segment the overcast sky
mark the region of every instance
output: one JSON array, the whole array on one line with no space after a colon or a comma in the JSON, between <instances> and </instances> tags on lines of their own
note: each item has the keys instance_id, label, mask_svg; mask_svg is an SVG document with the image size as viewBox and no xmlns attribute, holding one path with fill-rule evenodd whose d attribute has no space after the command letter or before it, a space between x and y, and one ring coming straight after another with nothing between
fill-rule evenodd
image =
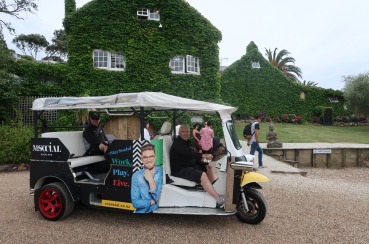
<instances>
[{"instance_id":1,"label":"overcast sky","mask_svg":"<svg viewBox=\"0 0 369 244\"><path fill-rule=\"evenodd\" d=\"M189 4L195 8L222 32L223 40L219 43L221 64L227 66L241 58L246 52L247 45L253 40L258 47L260 52L265 56L265 48L275 48L288 50L296 61L295 65L302 69L303 80L317 82L319 87L328 88L339 90L344 87L343 76L355 75L369 71L369 0L299 0L284 0L280 1L270 0L186 0ZM44 35L50 42L54 30L62 28L62 21L64 17L64 0L38 0L39 11L34 14L23 14L24 20L10 19L18 35L35 33ZM16 50L15 46L10 41L15 38L4 31L6 41L9 48ZM76 0L77 8L81 7L91 0Z\"/></svg>"}]
</instances>

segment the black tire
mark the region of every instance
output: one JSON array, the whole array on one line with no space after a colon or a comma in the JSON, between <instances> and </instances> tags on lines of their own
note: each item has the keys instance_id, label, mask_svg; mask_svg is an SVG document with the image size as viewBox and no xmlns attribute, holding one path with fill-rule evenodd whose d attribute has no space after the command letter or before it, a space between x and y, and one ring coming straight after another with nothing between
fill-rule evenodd
<instances>
[{"instance_id":1,"label":"black tire","mask_svg":"<svg viewBox=\"0 0 369 244\"><path fill-rule=\"evenodd\" d=\"M267 211L267 205L265 200L262 194L258 191L254 189L248 188L244 188L246 199L248 205L249 211L247 212L244 207L241 194L239 201L237 205L237 210L236 217L242 222L250 224L258 224L263 221L266 215Z\"/></svg>"},{"instance_id":2,"label":"black tire","mask_svg":"<svg viewBox=\"0 0 369 244\"><path fill-rule=\"evenodd\" d=\"M71 214L74 209L75 204L72 200L71 196L63 183L59 182L53 182L55 183L48 184L44 186L39 190L35 200L35 202L38 206L39 211L44 218L51 221L56 221L65 218Z\"/></svg>"}]
</instances>

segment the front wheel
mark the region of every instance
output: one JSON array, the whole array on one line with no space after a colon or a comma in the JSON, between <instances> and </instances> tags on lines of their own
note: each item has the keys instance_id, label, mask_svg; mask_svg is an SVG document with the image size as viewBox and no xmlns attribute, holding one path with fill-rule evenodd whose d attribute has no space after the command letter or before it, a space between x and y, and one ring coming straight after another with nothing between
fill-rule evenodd
<instances>
[{"instance_id":1,"label":"front wheel","mask_svg":"<svg viewBox=\"0 0 369 244\"><path fill-rule=\"evenodd\" d=\"M39 211L44 218L51 221L56 221L66 217L73 211L74 207L74 203L71 198L71 197L64 184L60 182L56 182L54 183L48 184L42 187L39 191L36 197L35 201L38 206Z\"/></svg>"},{"instance_id":2,"label":"front wheel","mask_svg":"<svg viewBox=\"0 0 369 244\"><path fill-rule=\"evenodd\" d=\"M249 211L247 211L244 207L244 205L241 194L239 201L237 205L237 210L236 217L241 221L245 223L252 224L257 224L261 222L265 218L267 210L267 207L266 202L262 194L258 191L254 189L248 188L244 188L244 192L246 199L247 204Z\"/></svg>"}]
</instances>

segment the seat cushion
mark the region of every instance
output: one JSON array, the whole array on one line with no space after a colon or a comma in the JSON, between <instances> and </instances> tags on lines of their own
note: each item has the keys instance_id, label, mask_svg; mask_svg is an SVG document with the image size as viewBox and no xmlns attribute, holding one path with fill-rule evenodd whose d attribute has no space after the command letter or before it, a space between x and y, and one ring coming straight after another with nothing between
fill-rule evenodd
<instances>
[{"instance_id":1,"label":"seat cushion","mask_svg":"<svg viewBox=\"0 0 369 244\"><path fill-rule=\"evenodd\" d=\"M68 159L69 164L70 162L70 167L73 168L74 168L91 164L99 162L105 161L105 160L104 156L100 155L95 155L97 156L88 156L84 157L72 158Z\"/></svg>"}]
</instances>

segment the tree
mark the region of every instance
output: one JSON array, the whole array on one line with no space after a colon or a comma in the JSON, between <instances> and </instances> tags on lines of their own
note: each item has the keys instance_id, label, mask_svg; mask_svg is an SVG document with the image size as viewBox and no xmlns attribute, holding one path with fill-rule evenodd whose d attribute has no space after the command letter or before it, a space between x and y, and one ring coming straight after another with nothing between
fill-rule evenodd
<instances>
[{"instance_id":1,"label":"tree","mask_svg":"<svg viewBox=\"0 0 369 244\"><path fill-rule=\"evenodd\" d=\"M298 82L304 86L312 86L316 87L318 84L318 83L311 81L307 81L303 80L305 81L301 82L300 81Z\"/></svg>"},{"instance_id":2,"label":"tree","mask_svg":"<svg viewBox=\"0 0 369 244\"><path fill-rule=\"evenodd\" d=\"M60 58L64 60L67 56L68 51L67 38L65 30L61 29L59 30L55 30L53 34L55 34L54 35L51 41L53 42L46 48L46 50L48 57L53 57L54 61L56 59L55 56Z\"/></svg>"},{"instance_id":3,"label":"tree","mask_svg":"<svg viewBox=\"0 0 369 244\"><path fill-rule=\"evenodd\" d=\"M9 15L17 18L18 19L23 19L20 15L21 12L25 12L34 13L34 11L37 11L37 4L34 2L37 0L0 0L0 17L2 13L3 14ZM11 27L11 23L4 21L1 17L0 20L0 31L1 33L4 27L9 31L9 32L14 34L15 32L14 28Z\"/></svg>"},{"instance_id":4,"label":"tree","mask_svg":"<svg viewBox=\"0 0 369 244\"><path fill-rule=\"evenodd\" d=\"M15 75L10 72L13 62L10 51L9 51L3 38L2 32L0 34L0 95L1 93L0 100L0 123L7 122L11 120L14 109L18 101L18 93L20 89L19 83L16 80Z\"/></svg>"},{"instance_id":5,"label":"tree","mask_svg":"<svg viewBox=\"0 0 369 244\"><path fill-rule=\"evenodd\" d=\"M284 49L277 53L277 48L275 48L273 52L270 49L266 49L266 55L268 59L269 62L274 66L280 70L288 77L297 82L299 81L297 77L302 78L302 72L300 68L294 65L287 64L290 63L295 63L295 59L293 57L289 57L290 52Z\"/></svg>"},{"instance_id":6,"label":"tree","mask_svg":"<svg viewBox=\"0 0 369 244\"><path fill-rule=\"evenodd\" d=\"M345 76L344 78L345 86L343 92L344 97L347 103L347 107L356 113L360 113L365 115L369 115L369 98L368 100L369 94L369 72L361 74L355 76Z\"/></svg>"},{"instance_id":7,"label":"tree","mask_svg":"<svg viewBox=\"0 0 369 244\"><path fill-rule=\"evenodd\" d=\"M12 41L16 46L18 48L23 52L23 54L27 55L27 51L36 61L38 52L45 50L48 46L49 44L45 37L43 35L37 34L28 34L30 35L21 34L13 39L13 41Z\"/></svg>"}]
</instances>

